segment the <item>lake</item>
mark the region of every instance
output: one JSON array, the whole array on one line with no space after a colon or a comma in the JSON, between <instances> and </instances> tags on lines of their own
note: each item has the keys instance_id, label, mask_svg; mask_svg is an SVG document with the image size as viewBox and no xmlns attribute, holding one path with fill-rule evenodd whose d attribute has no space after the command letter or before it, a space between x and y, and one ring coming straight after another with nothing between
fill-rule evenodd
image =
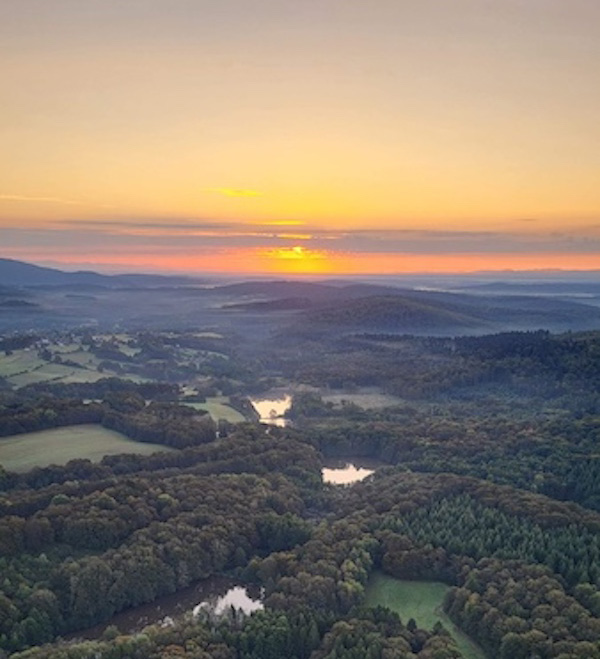
<instances>
[{"instance_id":1,"label":"lake","mask_svg":"<svg viewBox=\"0 0 600 659\"><path fill-rule=\"evenodd\" d=\"M358 458L348 457L350 458L330 459L325 459L322 471L323 482L338 485L349 485L363 480L375 472L375 470L381 467L386 466L383 462L366 458L356 457Z\"/></svg>"},{"instance_id":2,"label":"lake","mask_svg":"<svg viewBox=\"0 0 600 659\"><path fill-rule=\"evenodd\" d=\"M290 409L292 402L292 398L290 394L284 393L278 394L273 392L269 397L261 398L251 398L250 401L260 417L259 420L262 423L283 427L287 425L288 421L283 415Z\"/></svg>"},{"instance_id":3,"label":"lake","mask_svg":"<svg viewBox=\"0 0 600 659\"><path fill-rule=\"evenodd\" d=\"M129 609L116 614L108 621L82 631L74 632L65 636L66 640L81 638L91 640L99 638L108 626L116 626L120 632L125 634L138 632L146 626L159 623L166 625L172 624L172 620L188 613L197 615L204 610L220 615L230 606L242 610L246 615L263 608L261 587L253 584L243 584L233 579L219 576L213 576L172 594L161 597L153 602Z\"/></svg>"}]
</instances>

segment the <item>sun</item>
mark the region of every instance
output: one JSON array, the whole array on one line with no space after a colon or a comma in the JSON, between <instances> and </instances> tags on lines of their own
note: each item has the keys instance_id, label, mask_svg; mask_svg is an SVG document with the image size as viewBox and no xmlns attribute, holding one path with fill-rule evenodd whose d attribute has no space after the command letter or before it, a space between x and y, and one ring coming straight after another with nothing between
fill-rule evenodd
<instances>
[{"instance_id":1,"label":"sun","mask_svg":"<svg viewBox=\"0 0 600 659\"><path fill-rule=\"evenodd\" d=\"M332 265L326 251L309 249L300 245L293 246L264 250L261 254L264 260L264 267L270 272L278 272L292 274L323 274L332 271Z\"/></svg>"}]
</instances>

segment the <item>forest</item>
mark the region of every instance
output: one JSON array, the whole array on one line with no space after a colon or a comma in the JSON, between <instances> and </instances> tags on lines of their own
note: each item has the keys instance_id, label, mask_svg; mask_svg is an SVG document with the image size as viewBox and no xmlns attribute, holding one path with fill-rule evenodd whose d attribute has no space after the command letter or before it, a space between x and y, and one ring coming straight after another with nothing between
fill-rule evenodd
<instances>
[{"instance_id":1,"label":"forest","mask_svg":"<svg viewBox=\"0 0 600 659\"><path fill-rule=\"evenodd\" d=\"M11 375L0 380L0 655L27 659L58 658L175 657L241 659L409 658L458 659L462 656L450 631L439 623L429 630L383 606L366 607L365 594L376 572L400 580L440 582L450 587L442 606L450 620L479 647L484 657L506 659L600 657L600 468L597 445L600 434L600 332L511 331L477 336L430 336L362 331L291 334L276 326L267 341L234 341L232 335L178 329L95 335L88 330L53 333L50 343L39 333L6 333L0 345L9 360L33 350L37 370L67 359L65 345L88 370L102 364L96 378L45 380L22 384ZM164 445L164 453L108 455L96 462L81 458L17 473L2 467L2 441L37 431L91 423L120 432L134 441ZM263 608L248 616L231 607L220 615L202 611L128 633L111 623L115 615L173 594L214 575L227 575L261 588ZM356 459L375 458L381 466L365 480L343 487L323 482L322 467L327 458ZM286 427L258 424L249 399L278 387L293 392ZM194 406L214 395L224 396L247 420L235 425ZM104 624L104 632L85 640L85 629Z\"/></svg>"}]
</instances>

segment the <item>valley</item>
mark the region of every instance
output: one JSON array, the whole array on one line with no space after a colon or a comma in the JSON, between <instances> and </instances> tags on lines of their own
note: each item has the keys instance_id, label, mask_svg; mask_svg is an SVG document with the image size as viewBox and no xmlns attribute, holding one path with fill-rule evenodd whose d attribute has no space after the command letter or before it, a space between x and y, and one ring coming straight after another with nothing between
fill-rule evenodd
<instances>
[{"instance_id":1,"label":"valley","mask_svg":"<svg viewBox=\"0 0 600 659\"><path fill-rule=\"evenodd\" d=\"M163 657L172 652L228 659L326 659L356 647L361 656L440 658L593 657L600 651L600 465L597 446L600 431L600 328L593 306L562 300L493 298L488 309L519 310L502 318L507 331L489 331L501 312L482 312L483 302L461 291L460 311L435 292L426 304L420 291L372 291L372 286L248 281L184 294L191 300L204 297L196 322L155 305L152 327L139 327L134 307L116 322L107 317L92 326L62 317L63 327L32 324L27 330L5 329L0 338L0 565L4 579L0 591L0 651L20 659L91 656ZM245 613L230 607L193 616L200 591L214 580L261 593L259 606ZM289 298L291 286L311 304L256 307L258 300ZM136 294L143 308L146 299L174 293L146 288ZM522 330L525 319L553 318L549 325ZM153 610L159 613L136 626L124 621ZM46 302L58 293L50 287L43 295ZM557 331L569 317L573 327Z\"/></svg>"}]
</instances>

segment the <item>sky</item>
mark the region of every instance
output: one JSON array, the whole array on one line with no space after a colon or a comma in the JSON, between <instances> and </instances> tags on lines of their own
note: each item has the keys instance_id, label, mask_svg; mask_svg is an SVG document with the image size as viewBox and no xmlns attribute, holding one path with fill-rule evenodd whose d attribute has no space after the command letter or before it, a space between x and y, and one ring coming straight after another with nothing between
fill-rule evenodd
<instances>
[{"instance_id":1,"label":"sky","mask_svg":"<svg viewBox=\"0 0 600 659\"><path fill-rule=\"evenodd\" d=\"M600 3L596 0L209 0L1 0L0 11L0 256L71 269L83 267L106 271L154 271L313 274L379 274L518 269L600 269Z\"/></svg>"}]
</instances>

